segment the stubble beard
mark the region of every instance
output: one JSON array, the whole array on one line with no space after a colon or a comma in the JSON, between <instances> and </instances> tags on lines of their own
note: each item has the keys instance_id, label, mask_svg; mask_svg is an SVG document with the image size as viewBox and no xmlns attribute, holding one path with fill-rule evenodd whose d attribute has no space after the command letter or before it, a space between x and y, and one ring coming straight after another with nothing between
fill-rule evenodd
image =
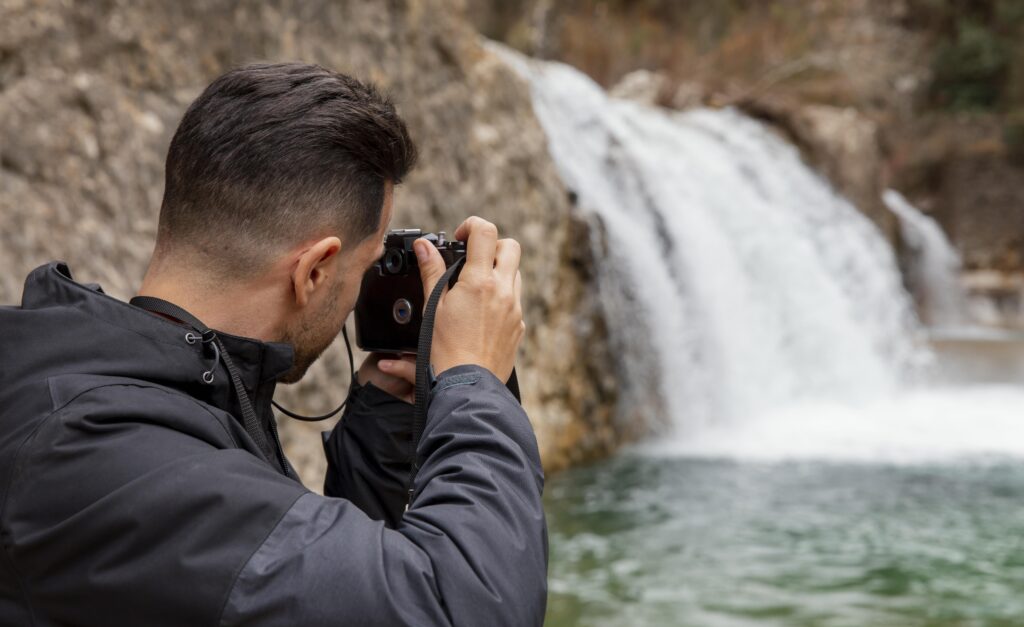
<instances>
[{"instance_id":1,"label":"stubble beard","mask_svg":"<svg viewBox=\"0 0 1024 627\"><path fill-rule=\"evenodd\" d=\"M295 383L303 378L311 365L316 362L326 349L333 343L339 331L333 328L338 309L338 298L342 291L343 286L340 282L328 299L323 311L311 313L292 328L285 332L282 342L291 344L294 350L293 367L278 380L285 384Z\"/></svg>"}]
</instances>

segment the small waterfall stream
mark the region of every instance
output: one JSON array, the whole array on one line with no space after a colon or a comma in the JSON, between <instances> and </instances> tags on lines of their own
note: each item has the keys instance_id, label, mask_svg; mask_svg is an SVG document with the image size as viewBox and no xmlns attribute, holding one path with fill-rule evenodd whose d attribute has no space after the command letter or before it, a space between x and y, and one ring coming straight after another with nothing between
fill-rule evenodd
<instances>
[{"instance_id":1,"label":"small waterfall stream","mask_svg":"<svg viewBox=\"0 0 1024 627\"><path fill-rule=\"evenodd\" d=\"M883 202L897 217L900 223L902 239L913 259L909 280L923 318L930 326L946 328L963 326L969 323L966 295L958 280L958 274L962 265L960 257L937 222L917 209L898 192L890 189L883 193Z\"/></svg>"}]
</instances>

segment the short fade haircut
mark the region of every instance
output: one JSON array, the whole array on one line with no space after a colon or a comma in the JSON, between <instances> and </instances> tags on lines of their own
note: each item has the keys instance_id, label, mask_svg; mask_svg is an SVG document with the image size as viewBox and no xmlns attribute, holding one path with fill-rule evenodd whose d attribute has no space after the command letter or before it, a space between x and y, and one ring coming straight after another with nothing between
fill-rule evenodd
<instances>
[{"instance_id":1,"label":"short fade haircut","mask_svg":"<svg viewBox=\"0 0 1024 627\"><path fill-rule=\"evenodd\" d=\"M273 255L308 238L335 234L351 245L362 241L379 229L387 181L397 185L415 164L416 150L405 125L390 100L371 85L313 64L286 63L282 64L253 64L230 71L213 81L188 108L170 144L166 164L166 181L158 228L157 254L169 251L197 253L223 274L239 276L262 269Z\"/></svg>"}]
</instances>

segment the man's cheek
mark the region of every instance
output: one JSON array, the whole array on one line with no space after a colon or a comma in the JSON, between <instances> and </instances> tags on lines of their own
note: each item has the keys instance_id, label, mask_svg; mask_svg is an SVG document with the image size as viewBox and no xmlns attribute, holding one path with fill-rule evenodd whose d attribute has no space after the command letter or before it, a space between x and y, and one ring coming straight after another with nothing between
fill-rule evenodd
<instances>
[{"instance_id":1,"label":"man's cheek","mask_svg":"<svg viewBox=\"0 0 1024 627\"><path fill-rule=\"evenodd\" d=\"M361 282L359 282L351 292L345 298L341 308L343 314L342 321L346 320L354 309L360 293Z\"/></svg>"}]
</instances>

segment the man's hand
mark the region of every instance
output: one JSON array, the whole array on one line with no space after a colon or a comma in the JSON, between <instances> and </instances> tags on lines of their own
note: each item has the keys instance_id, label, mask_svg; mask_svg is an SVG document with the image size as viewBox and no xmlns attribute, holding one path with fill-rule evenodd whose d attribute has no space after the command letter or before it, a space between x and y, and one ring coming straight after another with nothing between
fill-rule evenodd
<instances>
[{"instance_id":1,"label":"man's hand","mask_svg":"<svg viewBox=\"0 0 1024 627\"><path fill-rule=\"evenodd\" d=\"M464 221L455 231L454 238L467 242L467 258L455 287L443 294L437 308L432 341L431 360L437 375L457 365L474 364L485 367L502 381L507 381L512 371L517 349L525 330L521 306L520 245L513 239L498 239L497 227L475 215ZM414 243L426 297L446 270L445 262L435 247L421 238Z\"/></svg>"},{"instance_id":2,"label":"man's hand","mask_svg":"<svg viewBox=\"0 0 1024 627\"><path fill-rule=\"evenodd\" d=\"M409 355L403 355L397 358L393 356L379 353L370 353L358 369L357 379L360 385L364 385L368 382L372 382L375 386L386 392L411 404L414 400L415 368L415 356Z\"/></svg>"}]
</instances>

